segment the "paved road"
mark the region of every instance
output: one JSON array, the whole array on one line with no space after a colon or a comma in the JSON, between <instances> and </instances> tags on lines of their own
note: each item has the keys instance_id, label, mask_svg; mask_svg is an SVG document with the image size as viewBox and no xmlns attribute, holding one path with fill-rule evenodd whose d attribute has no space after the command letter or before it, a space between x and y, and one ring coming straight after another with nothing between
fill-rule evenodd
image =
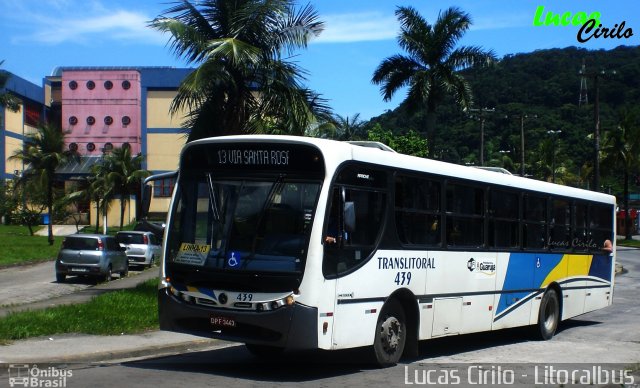
<instances>
[{"instance_id":1,"label":"paved road","mask_svg":"<svg viewBox=\"0 0 640 388\"><path fill-rule=\"evenodd\" d=\"M24 306L38 302L55 301L66 295L98 294L102 289L116 289L136 286L137 282L127 282L121 287L106 283L96 286L95 280L78 277L68 277L64 283L56 283L55 276L54 260L42 263L24 266L11 267L0 270L0 316L3 316L4 307ZM140 272L130 268L129 277L136 276ZM157 275L157 268L151 271L149 278Z\"/></svg>"},{"instance_id":2,"label":"paved road","mask_svg":"<svg viewBox=\"0 0 640 388\"><path fill-rule=\"evenodd\" d=\"M157 388L178 386L201 387L258 386L297 387L301 385L315 387L352 386L357 387L400 386L424 384L440 377L443 384L447 378L449 383L497 385L513 377L515 383L521 386L532 386L546 383L555 386L567 385L562 373L549 373L549 368L565 368L570 371L579 371L576 377L594 378L595 374L588 365L565 365L568 363L619 363L610 367L618 373L626 365L640 365L640 307L638 303L640 288L640 250L620 249L618 259L630 272L617 277L613 306L565 322L553 340L542 342L529 340L526 330L518 329L438 339L422 342L420 357L383 370L375 369L362 362L366 354L360 349L337 352L294 353L281 358L264 361L252 357L243 346L224 344L203 351L136 361L125 361L100 365L69 365L74 374L66 380L66 387L152 386ZM627 387L640 384L640 373L636 371L631 382L624 376ZM601 377L596 386L612 382ZM534 369L534 363L538 363L538 374ZM555 375L555 381L544 380ZM580 385L590 385L585 380ZM565 363L559 366L549 363Z\"/></svg>"},{"instance_id":3,"label":"paved road","mask_svg":"<svg viewBox=\"0 0 640 388\"><path fill-rule=\"evenodd\" d=\"M55 279L54 261L51 261L42 263L24 266L11 267L0 270L0 306L24 304L47 299L75 292L86 288L92 285L92 283L76 278L70 278L68 283L62 284L58 284Z\"/></svg>"}]
</instances>

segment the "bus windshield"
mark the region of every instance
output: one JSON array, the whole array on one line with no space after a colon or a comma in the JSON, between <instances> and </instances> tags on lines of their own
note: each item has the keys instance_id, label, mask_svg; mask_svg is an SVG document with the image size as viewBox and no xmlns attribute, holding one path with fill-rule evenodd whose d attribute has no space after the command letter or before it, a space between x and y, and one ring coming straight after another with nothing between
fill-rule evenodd
<instances>
[{"instance_id":1,"label":"bus windshield","mask_svg":"<svg viewBox=\"0 0 640 388\"><path fill-rule=\"evenodd\" d=\"M217 178L211 173L185 174L180 178L172 223L169 230L167 249L167 266L218 271L299 273L303 271L314 211L321 185L319 181L304 181L297 179L289 179L284 175L255 179L243 179Z\"/></svg>"}]
</instances>

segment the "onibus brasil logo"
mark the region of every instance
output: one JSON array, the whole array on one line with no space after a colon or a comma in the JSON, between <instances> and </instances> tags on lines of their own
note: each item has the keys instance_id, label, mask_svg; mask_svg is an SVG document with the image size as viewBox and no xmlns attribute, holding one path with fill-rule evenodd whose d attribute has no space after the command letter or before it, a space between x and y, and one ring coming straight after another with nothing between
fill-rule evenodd
<instances>
[{"instance_id":1,"label":"onibus brasil logo","mask_svg":"<svg viewBox=\"0 0 640 388\"><path fill-rule=\"evenodd\" d=\"M10 387L28 387L61 388L67 386L67 379L73 376L73 371L65 369L60 369L53 367L40 368L36 365L31 366L27 364L9 364L8 369Z\"/></svg>"}]
</instances>

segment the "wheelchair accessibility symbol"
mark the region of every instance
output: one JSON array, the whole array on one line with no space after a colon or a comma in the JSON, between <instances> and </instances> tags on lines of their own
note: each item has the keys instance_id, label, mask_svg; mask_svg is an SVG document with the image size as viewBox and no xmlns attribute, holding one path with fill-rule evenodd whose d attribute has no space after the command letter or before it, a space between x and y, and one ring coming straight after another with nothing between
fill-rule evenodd
<instances>
[{"instance_id":1,"label":"wheelchair accessibility symbol","mask_svg":"<svg viewBox=\"0 0 640 388\"><path fill-rule=\"evenodd\" d=\"M236 253L238 252L230 252L230 255L227 262L228 266L234 268L239 266L241 261L241 258L239 254Z\"/></svg>"}]
</instances>

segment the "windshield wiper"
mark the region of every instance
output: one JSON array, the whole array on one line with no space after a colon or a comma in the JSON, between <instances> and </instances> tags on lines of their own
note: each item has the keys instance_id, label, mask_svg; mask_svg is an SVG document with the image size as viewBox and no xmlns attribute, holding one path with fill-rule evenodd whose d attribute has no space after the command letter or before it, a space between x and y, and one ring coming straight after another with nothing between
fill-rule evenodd
<instances>
[{"instance_id":1,"label":"windshield wiper","mask_svg":"<svg viewBox=\"0 0 640 388\"><path fill-rule=\"evenodd\" d=\"M214 187L211 173L209 173L205 176L207 176L209 199L211 204L214 220L219 221L220 219L220 213L218 208L217 199Z\"/></svg>"}]
</instances>

